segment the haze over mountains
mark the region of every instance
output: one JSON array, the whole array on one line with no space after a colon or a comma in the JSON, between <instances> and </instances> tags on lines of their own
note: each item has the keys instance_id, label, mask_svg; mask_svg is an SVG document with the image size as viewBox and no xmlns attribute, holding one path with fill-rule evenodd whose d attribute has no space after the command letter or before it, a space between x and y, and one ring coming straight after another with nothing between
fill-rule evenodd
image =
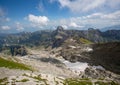
<instances>
[{"instance_id":1,"label":"haze over mountains","mask_svg":"<svg viewBox=\"0 0 120 85\"><path fill-rule=\"evenodd\" d=\"M114 30L120 30L120 25L114 25L112 26L108 26L103 28L91 27L93 26L80 27L77 28L71 27L66 28L65 26L61 26L66 30L88 30L90 28L99 29L101 31ZM1 34L0 35L4 34L2 35L6 34L10 34L21 33L19 31L17 32L14 30L9 31L11 30L1 30L0 32ZM57 27L52 28L54 27L51 27L47 28L49 27L46 28L40 30L51 30L52 31L56 29L58 27L56 26ZM26 31L20 31L23 32L36 32L33 30L28 30ZM35 30L38 31L38 29ZM34 28L29 28L32 29Z\"/></svg>"},{"instance_id":2,"label":"haze over mountains","mask_svg":"<svg viewBox=\"0 0 120 85\"><path fill-rule=\"evenodd\" d=\"M114 30L120 30L120 25L115 25L113 26L109 26L101 29L101 31Z\"/></svg>"}]
</instances>

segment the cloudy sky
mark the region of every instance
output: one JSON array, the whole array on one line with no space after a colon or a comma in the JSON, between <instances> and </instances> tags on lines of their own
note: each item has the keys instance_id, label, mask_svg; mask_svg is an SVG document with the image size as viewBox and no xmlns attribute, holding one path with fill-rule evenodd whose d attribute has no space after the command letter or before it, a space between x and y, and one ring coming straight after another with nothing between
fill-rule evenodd
<instances>
[{"instance_id":1,"label":"cloudy sky","mask_svg":"<svg viewBox=\"0 0 120 85\"><path fill-rule=\"evenodd\" d=\"M14 32L29 31L33 31L47 29L54 29L59 25L63 26L66 29L86 29L90 27L96 28L100 29L105 27L115 25L119 25L120 23L120 0L0 0L0 32Z\"/></svg>"}]
</instances>

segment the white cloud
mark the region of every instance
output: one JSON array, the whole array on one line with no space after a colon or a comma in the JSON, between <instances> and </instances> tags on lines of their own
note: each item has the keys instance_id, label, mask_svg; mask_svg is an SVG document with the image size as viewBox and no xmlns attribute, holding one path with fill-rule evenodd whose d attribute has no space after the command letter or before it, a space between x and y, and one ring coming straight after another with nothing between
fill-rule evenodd
<instances>
[{"instance_id":1,"label":"white cloud","mask_svg":"<svg viewBox=\"0 0 120 85\"><path fill-rule=\"evenodd\" d=\"M104 13L94 13L90 15L84 16L81 18L86 19L120 19L120 11L118 11L111 13L106 13L108 14Z\"/></svg>"},{"instance_id":2,"label":"white cloud","mask_svg":"<svg viewBox=\"0 0 120 85\"><path fill-rule=\"evenodd\" d=\"M109 13L94 13L90 15L85 16L76 18L73 18L74 21L81 23L85 25L90 25L95 27L99 27L100 28L114 25L120 24L120 11L115 11L117 12Z\"/></svg>"},{"instance_id":3,"label":"white cloud","mask_svg":"<svg viewBox=\"0 0 120 85\"><path fill-rule=\"evenodd\" d=\"M24 30L24 29L21 23L19 22L15 22L16 24L16 30L20 31L23 30Z\"/></svg>"},{"instance_id":4,"label":"white cloud","mask_svg":"<svg viewBox=\"0 0 120 85\"><path fill-rule=\"evenodd\" d=\"M102 18L111 19L120 19L120 11L116 11L116 12L108 14L104 14L102 17Z\"/></svg>"},{"instance_id":5,"label":"white cloud","mask_svg":"<svg viewBox=\"0 0 120 85\"><path fill-rule=\"evenodd\" d=\"M2 30L7 30L12 29L8 26L1 26Z\"/></svg>"},{"instance_id":6,"label":"white cloud","mask_svg":"<svg viewBox=\"0 0 120 85\"><path fill-rule=\"evenodd\" d=\"M83 27L78 25L74 22L72 22L68 25L71 27L78 28Z\"/></svg>"},{"instance_id":7,"label":"white cloud","mask_svg":"<svg viewBox=\"0 0 120 85\"><path fill-rule=\"evenodd\" d=\"M90 27L102 28L105 27L109 26L116 25L120 24L120 11L115 11L117 12L109 13L102 13L98 12L100 13L95 13L88 15L79 17L75 17L63 19L52 21L50 24L54 26L55 24L55 26L60 25L66 28L67 25L67 29L72 29L70 28L77 29L81 29L86 28L86 29Z\"/></svg>"},{"instance_id":8,"label":"white cloud","mask_svg":"<svg viewBox=\"0 0 120 85\"><path fill-rule=\"evenodd\" d=\"M73 20L73 18L63 19L51 21L52 22L48 24L55 27L57 26L61 26L65 29L79 29L84 28L84 25L78 22L81 20L77 20L77 18L76 16Z\"/></svg>"},{"instance_id":9,"label":"white cloud","mask_svg":"<svg viewBox=\"0 0 120 85\"><path fill-rule=\"evenodd\" d=\"M69 9L71 9L69 10L75 13L78 12L87 12L93 10L98 10L96 11L100 10L98 11L102 10L102 11L106 10L107 11L113 9L118 9L119 8L120 10L120 0L48 0L52 3L56 1L58 1L60 4L60 8L65 8L65 7Z\"/></svg>"},{"instance_id":10,"label":"white cloud","mask_svg":"<svg viewBox=\"0 0 120 85\"><path fill-rule=\"evenodd\" d=\"M36 16L32 14L29 14L28 17L28 19L33 25L38 26L42 26L47 25L47 24L49 20L46 16Z\"/></svg>"},{"instance_id":11,"label":"white cloud","mask_svg":"<svg viewBox=\"0 0 120 85\"><path fill-rule=\"evenodd\" d=\"M112 13L105 13L99 12L93 13L89 15L77 17L66 18L55 20L48 21L50 20L45 16L37 16L30 14L27 18L27 20L31 22L32 23L28 25L31 27L32 26L33 28L42 29L51 29L51 27L55 27L60 25L64 27L66 29L83 29L91 27L101 28L109 26L116 25L120 24L120 11L116 11Z\"/></svg>"},{"instance_id":12,"label":"white cloud","mask_svg":"<svg viewBox=\"0 0 120 85\"><path fill-rule=\"evenodd\" d=\"M68 29L68 26L67 25L63 25L61 26L65 29Z\"/></svg>"},{"instance_id":13,"label":"white cloud","mask_svg":"<svg viewBox=\"0 0 120 85\"><path fill-rule=\"evenodd\" d=\"M103 16L103 14L101 13L93 13L93 14L81 17L84 19L90 19L99 18Z\"/></svg>"},{"instance_id":14,"label":"white cloud","mask_svg":"<svg viewBox=\"0 0 120 85\"><path fill-rule=\"evenodd\" d=\"M62 8L63 7L67 7L68 8L73 12L87 11L94 9L97 7L101 6L105 1L106 0L73 0L75 1L69 0L59 0L59 2Z\"/></svg>"}]
</instances>

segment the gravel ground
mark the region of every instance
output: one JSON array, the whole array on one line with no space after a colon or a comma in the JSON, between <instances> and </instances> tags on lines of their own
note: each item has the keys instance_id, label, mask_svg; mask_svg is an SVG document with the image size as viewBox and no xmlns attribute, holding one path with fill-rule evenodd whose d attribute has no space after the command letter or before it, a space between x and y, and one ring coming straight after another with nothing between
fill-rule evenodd
<instances>
[{"instance_id":1,"label":"gravel ground","mask_svg":"<svg viewBox=\"0 0 120 85\"><path fill-rule=\"evenodd\" d=\"M23 63L32 67L34 69L33 73L32 71L28 71L16 69L10 69L2 67L0 67L0 79L7 78L7 80L3 82L3 84L12 85L10 84L21 85L38 85L36 84L41 85L41 84L45 85L47 83L50 85L63 85L63 84L59 82L61 82L65 79L63 78L76 77L77 75L73 73L73 72L66 68L64 64L56 58L48 52L44 51L35 51L31 50L31 55L23 56L24 57L19 56L15 56L15 58L18 62ZM40 78L44 79L48 79L47 80L46 82L42 81L39 81L36 79L32 77L38 77L40 74ZM23 79L27 79L27 81L22 82L22 80L25 80ZM28 76L23 76L25 74ZM55 64L54 62L55 60Z\"/></svg>"},{"instance_id":2,"label":"gravel ground","mask_svg":"<svg viewBox=\"0 0 120 85\"><path fill-rule=\"evenodd\" d=\"M16 69L10 69L2 67L0 67L0 79L8 78L1 83L0 81L0 84L13 85L11 84L16 85L47 85L45 84L54 85L63 85L63 80L67 78L73 78L80 77L77 75L79 74L74 71L72 71L78 67L81 67L81 66L77 65L80 63L74 63L77 67L72 66L72 65L74 65L69 62L65 63L65 60L61 57L55 57L55 55L53 54L51 54L47 51L42 51L36 50L38 51L33 50L29 50L31 51L31 54L26 56L20 57L22 56L16 56L15 55L14 60L17 60L17 62L23 63L27 65L32 67L35 70L33 71L22 70ZM83 67L88 67L87 63L84 63L80 65L83 65ZM91 80L93 82L98 80ZM79 68L80 71L81 68ZM82 70L83 72L83 69Z\"/></svg>"}]
</instances>

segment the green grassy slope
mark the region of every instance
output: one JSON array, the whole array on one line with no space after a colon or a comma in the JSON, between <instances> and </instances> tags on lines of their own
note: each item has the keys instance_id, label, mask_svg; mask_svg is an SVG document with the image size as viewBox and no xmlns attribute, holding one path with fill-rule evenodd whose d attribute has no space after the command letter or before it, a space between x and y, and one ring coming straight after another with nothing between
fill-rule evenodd
<instances>
[{"instance_id":1,"label":"green grassy slope","mask_svg":"<svg viewBox=\"0 0 120 85\"><path fill-rule=\"evenodd\" d=\"M15 69L28 70L33 70L31 68L23 64L12 61L7 60L0 57L0 67L6 67L11 69Z\"/></svg>"}]
</instances>

